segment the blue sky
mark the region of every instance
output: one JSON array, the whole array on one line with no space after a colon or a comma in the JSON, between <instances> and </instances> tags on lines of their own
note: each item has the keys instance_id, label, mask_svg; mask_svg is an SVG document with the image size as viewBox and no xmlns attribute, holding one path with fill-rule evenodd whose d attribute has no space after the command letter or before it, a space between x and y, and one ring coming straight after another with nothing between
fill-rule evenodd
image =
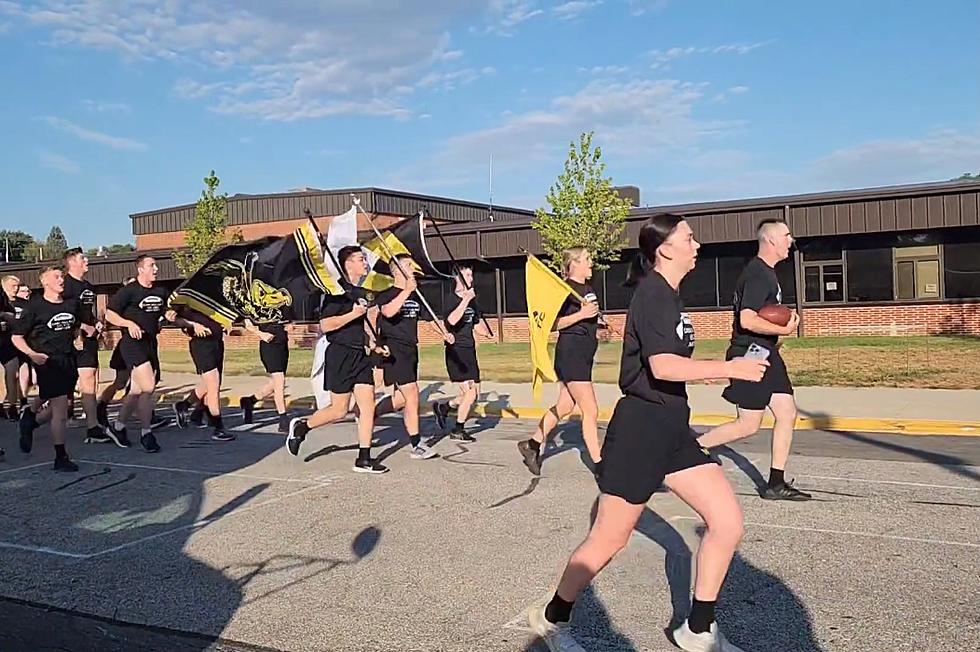
<instances>
[{"instance_id":1,"label":"blue sky","mask_svg":"<svg viewBox=\"0 0 980 652\"><path fill-rule=\"evenodd\" d=\"M593 129L615 183L639 185L643 205L734 198L939 180L980 169L980 3L972 0L938 2L710 2L675 0L430 0L422 3L387 0L260 0L197 2L186 0L0 0L0 119L3 125L1 228L21 228L41 237L59 223L72 243L86 246L131 241L129 213L196 201L208 170L215 168L229 194L372 185L484 201L488 194L488 156L494 154L494 203L532 208L540 204L561 168L569 141Z\"/></svg>"}]
</instances>

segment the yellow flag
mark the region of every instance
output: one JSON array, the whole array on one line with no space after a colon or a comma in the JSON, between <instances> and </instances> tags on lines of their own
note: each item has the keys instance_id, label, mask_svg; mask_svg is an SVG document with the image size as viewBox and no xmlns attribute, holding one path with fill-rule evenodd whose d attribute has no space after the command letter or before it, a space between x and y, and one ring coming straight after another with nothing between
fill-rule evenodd
<instances>
[{"instance_id":1,"label":"yellow flag","mask_svg":"<svg viewBox=\"0 0 980 652\"><path fill-rule=\"evenodd\" d=\"M554 365L548 350L549 337L559 311L569 294L573 293L573 289L543 263L533 255L528 255L526 266L526 293L528 310L532 368L533 366L532 389L534 399L539 401L543 382L555 382L557 378L554 369Z\"/></svg>"}]
</instances>

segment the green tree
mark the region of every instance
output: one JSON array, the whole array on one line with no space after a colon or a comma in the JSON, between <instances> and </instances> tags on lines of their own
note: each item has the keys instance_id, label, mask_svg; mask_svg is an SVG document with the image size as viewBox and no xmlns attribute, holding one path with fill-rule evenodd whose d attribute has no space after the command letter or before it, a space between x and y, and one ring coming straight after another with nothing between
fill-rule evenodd
<instances>
[{"instance_id":1,"label":"green tree","mask_svg":"<svg viewBox=\"0 0 980 652\"><path fill-rule=\"evenodd\" d=\"M0 230L0 262L26 262L36 260L38 256L39 246L34 237L29 234L22 231L6 230Z\"/></svg>"},{"instance_id":2,"label":"green tree","mask_svg":"<svg viewBox=\"0 0 980 652\"><path fill-rule=\"evenodd\" d=\"M974 174L969 173L965 173L960 176L949 180L952 181L980 181L980 173Z\"/></svg>"},{"instance_id":3,"label":"green tree","mask_svg":"<svg viewBox=\"0 0 980 652\"><path fill-rule=\"evenodd\" d=\"M135 251L135 247L131 244L113 244L106 246L91 248L86 251L86 255L93 256L110 255Z\"/></svg>"},{"instance_id":4,"label":"green tree","mask_svg":"<svg viewBox=\"0 0 980 652\"><path fill-rule=\"evenodd\" d=\"M205 187L197 204L195 218L187 227L185 240L188 247L184 250L174 251L174 261L183 276L189 276L198 270L219 247L226 243L227 213L227 194L220 194L216 192L220 182L213 169L204 180Z\"/></svg>"},{"instance_id":5,"label":"green tree","mask_svg":"<svg viewBox=\"0 0 980 652\"><path fill-rule=\"evenodd\" d=\"M59 226L55 225L51 229L45 242L43 252L45 260L51 260L60 259L64 253L68 248L67 240Z\"/></svg>"},{"instance_id":6,"label":"green tree","mask_svg":"<svg viewBox=\"0 0 980 652\"><path fill-rule=\"evenodd\" d=\"M532 225L541 235L543 248L551 266L557 270L560 266L562 250L573 247L586 247L592 256L597 270L607 269L609 262L619 260L620 251L625 245L625 221L630 208L630 201L619 196L613 187L611 178L605 176L605 165L601 160L601 147L592 147L592 132L581 134L578 144L571 142L564 170L546 196L551 212L538 208Z\"/></svg>"}]
</instances>

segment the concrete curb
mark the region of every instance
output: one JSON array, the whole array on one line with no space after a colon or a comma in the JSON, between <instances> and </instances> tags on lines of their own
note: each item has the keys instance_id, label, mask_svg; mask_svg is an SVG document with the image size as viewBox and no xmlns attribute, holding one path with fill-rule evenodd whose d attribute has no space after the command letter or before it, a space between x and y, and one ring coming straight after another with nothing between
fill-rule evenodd
<instances>
[{"instance_id":1,"label":"concrete curb","mask_svg":"<svg viewBox=\"0 0 980 652\"><path fill-rule=\"evenodd\" d=\"M829 431L846 431L885 434L896 434L920 436L947 436L980 437L980 422L883 418L826 416L797 417L796 428ZM474 416L539 420L548 408L496 405L492 403L478 406L474 410ZM708 414L691 414L691 424L697 426L716 426L732 420L734 415ZM315 408L315 399L311 397L286 398L287 408L311 410ZM226 393L221 400L221 406L237 408L242 395ZM185 398L186 392L167 392L158 395L158 402L168 402ZM612 409L604 408L599 411L599 421L608 422L612 414ZM768 415L763 421L763 428L770 428L774 423ZM257 404L263 407L273 406L272 401L268 399ZM428 406L422 406L420 413L424 415L432 413Z\"/></svg>"}]
</instances>

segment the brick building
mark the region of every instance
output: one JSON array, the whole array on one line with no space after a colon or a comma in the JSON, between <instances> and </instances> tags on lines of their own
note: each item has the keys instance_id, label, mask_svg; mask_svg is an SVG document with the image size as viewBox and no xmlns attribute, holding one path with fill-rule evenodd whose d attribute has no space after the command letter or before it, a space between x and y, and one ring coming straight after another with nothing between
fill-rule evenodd
<instances>
[{"instance_id":1,"label":"brick building","mask_svg":"<svg viewBox=\"0 0 980 652\"><path fill-rule=\"evenodd\" d=\"M686 215L703 246L696 269L686 279L680 290L701 338L729 337L731 322L730 304L737 275L755 250L754 233L757 222L774 216L786 220L799 243L792 257L777 267L785 301L801 311L803 335L874 334L980 334L980 183L950 182L744 200L634 208L627 219L628 247L634 247L639 227L650 213L666 210ZM381 228L426 208L436 221L456 259L474 265L478 302L501 341L522 341L527 339L523 249L540 254L540 239L530 225L534 211L493 206L482 204L373 188L349 190L306 190L272 195L236 195L228 201L229 224L247 239L288 233L303 220L303 208L309 208L316 217L338 215L350 208L350 195L354 193ZM131 219L138 252L154 253L161 268L160 281L175 287L180 280L170 252L183 243L183 228L194 216L194 204L133 214ZM625 249L622 258L592 280L614 330L620 331L630 296L621 284L635 249ZM135 253L91 259L90 279L99 289L101 306L131 271ZM451 286L428 280L421 287L435 310L439 312ZM435 233L426 236L432 258L450 271L449 254ZM36 283L37 264L0 265L0 273L14 273ZM294 324L292 337L300 347L313 338L314 324ZM237 331L228 337L230 346L255 346L252 338ZM184 346L186 340L178 333L167 333L163 343ZM436 341L433 330L425 326L419 328L422 341ZM639 189L627 187L620 190L640 205ZM359 229L369 228L362 216Z\"/></svg>"}]
</instances>

